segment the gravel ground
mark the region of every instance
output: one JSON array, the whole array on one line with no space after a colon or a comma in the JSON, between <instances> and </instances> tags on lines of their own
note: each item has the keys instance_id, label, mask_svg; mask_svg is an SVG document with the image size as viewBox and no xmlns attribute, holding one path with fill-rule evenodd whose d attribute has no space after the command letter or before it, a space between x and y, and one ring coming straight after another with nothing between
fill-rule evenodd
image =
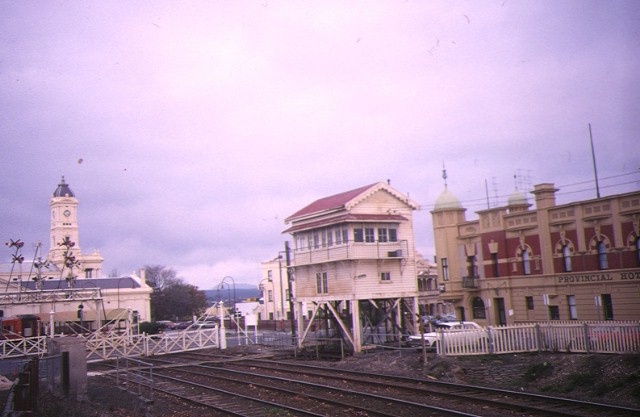
<instances>
[{"instance_id":1,"label":"gravel ground","mask_svg":"<svg viewBox=\"0 0 640 417\"><path fill-rule=\"evenodd\" d=\"M322 362L326 367L331 367L401 375L444 381L496 387L506 389L523 391L640 408L640 355L530 354L460 357L439 357L434 354L428 354L428 363L422 364L421 353L414 351L376 351L333 362ZM71 404L49 397L43 398L41 411L33 415L44 417L62 416L73 417L170 417L211 416L217 415L185 403L179 403L169 397L156 396L153 406L148 407L137 398L115 387L112 381L102 377L90 377L88 385L88 401L81 403ZM254 353L267 351L257 347L229 349L228 353ZM315 364L320 361L306 361Z\"/></svg>"}]
</instances>

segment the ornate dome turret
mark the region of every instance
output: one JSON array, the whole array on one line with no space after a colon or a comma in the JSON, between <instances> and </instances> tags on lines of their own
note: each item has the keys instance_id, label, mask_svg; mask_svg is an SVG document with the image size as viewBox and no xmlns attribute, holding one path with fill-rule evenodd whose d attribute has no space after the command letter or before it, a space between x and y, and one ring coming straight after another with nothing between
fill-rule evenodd
<instances>
[{"instance_id":1,"label":"ornate dome turret","mask_svg":"<svg viewBox=\"0 0 640 417\"><path fill-rule=\"evenodd\" d=\"M526 195L524 192L516 190L515 192L511 194L508 198L508 203L507 201L508 206L523 205L528 205L528 203Z\"/></svg>"},{"instance_id":2,"label":"ornate dome turret","mask_svg":"<svg viewBox=\"0 0 640 417\"><path fill-rule=\"evenodd\" d=\"M507 203L508 212L512 213L516 212L527 211L531 205L528 201L525 192L516 189L508 198Z\"/></svg>"},{"instance_id":3,"label":"ornate dome turret","mask_svg":"<svg viewBox=\"0 0 640 417\"><path fill-rule=\"evenodd\" d=\"M73 192L70 188L68 184L65 183L65 180L63 175L60 183L56 189L53 194L53 197L75 197L74 193Z\"/></svg>"},{"instance_id":4,"label":"ornate dome turret","mask_svg":"<svg viewBox=\"0 0 640 417\"><path fill-rule=\"evenodd\" d=\"M464 210L461 203L459 199L448 190L447 185L447 173L443 163L442 177L444 181L444 187L445 187L443 191L436 200L434 207L434 210L448 210L452 209L459 210Z\"/></svg>"},{"instance_id":5,"label":"ornate dome turret","mask_svg":"<svg viewBox=\"0 0 640 417\"><path fill-rule=\"evenodd\" d=\"M445 187L444 191L440 194L435 203L434 210L457 209L463 209L462 205L459 199L453 194Z\"/></svg>"}]
</instances>

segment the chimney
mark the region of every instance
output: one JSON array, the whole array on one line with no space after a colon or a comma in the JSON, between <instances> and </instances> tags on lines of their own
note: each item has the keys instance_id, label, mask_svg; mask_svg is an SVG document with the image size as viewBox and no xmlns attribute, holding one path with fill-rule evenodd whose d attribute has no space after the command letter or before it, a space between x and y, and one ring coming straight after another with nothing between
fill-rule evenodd
<instances>
[{"instance_id":1,"label":"chimney","mask_svg":"<svg viewBox=\"0 0 640 417\"><path fill-rule=\"evenodd\" d=\"M553 183L543 183L541 184L534 185L534 190L530 192L535 195L536 208L537 210L550 208L555 206L555 193L559 190L555 188Z\"/></svg>"}]
</instances>

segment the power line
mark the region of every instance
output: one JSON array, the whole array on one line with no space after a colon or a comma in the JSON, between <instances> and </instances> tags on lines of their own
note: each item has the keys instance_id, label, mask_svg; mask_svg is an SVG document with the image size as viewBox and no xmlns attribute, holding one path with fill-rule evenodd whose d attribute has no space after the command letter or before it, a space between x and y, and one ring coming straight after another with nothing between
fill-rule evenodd
<instances>
[{"instance_id":1,"label":"power line","mask_svg":"<svg viewBox=\"0 0 640 417\"><path fill-rule=\"evenodd\" d=\"M461 200L461 203L464 208L485 207L486 205L486 196L472 199ZM560 196L585 192L591 192L595 190L595 186L583 189L571 191L559 192L556 194ZM599 180L607 180L640 174L640 171L636 172L632 172L614 175L602 178ZM623 186L636 183L639 181L637 180L606 185L599 188L611 188ZM562 185L558 186L562 189L564 188L587 184L592 184L594 180L589 180ZM492 198L496 200L503 201L507 199L512 193L501 195L496 195ZM426 205L420 205L420 210L431 209L435 207L434 203Z\"/></svg>"}]
</instances>

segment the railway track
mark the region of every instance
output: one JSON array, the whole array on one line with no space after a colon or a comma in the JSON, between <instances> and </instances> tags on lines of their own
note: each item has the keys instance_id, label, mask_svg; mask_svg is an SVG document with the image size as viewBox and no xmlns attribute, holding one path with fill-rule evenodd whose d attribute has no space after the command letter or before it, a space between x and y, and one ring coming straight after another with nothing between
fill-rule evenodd
<instances>
[{"instance_id":1,"label":"railway track","mask_svg":"<svg viewBox=\"0 0 640 417\"><path fill-rule=\"evenodd\" d=\"M154 390L230 415L245 416L283 415L304 416L491 416L638 416L640 410L523 393L396 376L380 375L273 360L262 357L234 357L205 355L191 352L164 358L148 358L144 361L154 362Z\"/></svg>"},{"instance_id":2,"label":"railway track","mask_svg":"<svg viewBox=\"0 0 640 417\"><path fill-rule=\"evenodd\" d=\"M564 416L640 416L640 410L607 404L595 403L529 393L450 383L418 378L376 374L301 364L260 359L248 359L243 361L225 362L222 366L226 369L250 369L254 372L260 368L262 374L277 373L282 369L290 378L293 373L298 373L299 377L308 380L316 378L329 379L354 386L363 386L359 389L383 387L388 391L398 389L395 395L412 398L419 397L432 399L449 403L460 401L464 403L472 402L487 407L492 407L498 404L502 407L511 409L518 412L525 412L529 415Z\"/></svg>"}]
</instances>

